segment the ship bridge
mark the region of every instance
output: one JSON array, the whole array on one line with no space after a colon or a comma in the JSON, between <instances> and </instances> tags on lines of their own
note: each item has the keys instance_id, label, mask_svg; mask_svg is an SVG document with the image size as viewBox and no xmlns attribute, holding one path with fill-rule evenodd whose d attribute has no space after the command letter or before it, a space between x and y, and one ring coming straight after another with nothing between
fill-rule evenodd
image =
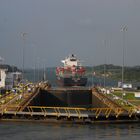
<instances>
[{"instance_id":1,"label":"ship bridge","mask_svg":"<svg viewBox=\"0 0 140 140\"><path fill-rule=\"evenodd\" d=\"M70 66L68 67L77 66L81 66L81 64L80 60L76 58L76 56L72 54L73 55L71 55L63 60L61 61L64 65L65 66Z\"/></svg>"}]
</instances>

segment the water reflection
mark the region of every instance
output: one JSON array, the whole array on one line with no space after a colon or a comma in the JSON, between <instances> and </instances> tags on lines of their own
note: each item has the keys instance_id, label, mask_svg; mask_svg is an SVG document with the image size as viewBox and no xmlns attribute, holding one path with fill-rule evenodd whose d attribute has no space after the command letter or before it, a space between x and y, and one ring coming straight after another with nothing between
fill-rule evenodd
<instances>
[{"instance_id":1,"label":"water reflection","mask_svg":"<svg viewBox=\"0 0 140 140\"><path fill-rule=\"evenodd\" d=\"M35 139L33 140L39 139L47 140L45 139L53 140L97 140L101 139L106 140L126 140L133 139L138 140L140 136L139 129L140 131L140 124L132 123L134 124L92 124L88 125L70 124L57 124L39 123L0 123L0 133L1 137L0 140L8 140L10 136L10 140L14 140L18 138L18 139L22 140L26 139L27 140Z\"/></svg>"}]
</instances>

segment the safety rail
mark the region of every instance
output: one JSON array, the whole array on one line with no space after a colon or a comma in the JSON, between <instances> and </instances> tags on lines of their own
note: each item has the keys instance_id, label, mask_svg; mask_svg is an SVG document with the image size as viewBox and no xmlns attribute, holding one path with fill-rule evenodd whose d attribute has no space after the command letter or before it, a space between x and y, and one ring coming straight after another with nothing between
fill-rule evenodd
<instances>
[{"instance_id":1,"label":"safety rail","mask_svg":"<svg viewBox=\"0 0 140 140\"><path fill-rule=\"evenodd\" d=\"M119 109L119 113L126 111L129 115L129 116L133 116L132 115L135 110L135 112L139 112L140 109L136 106L132 104L127 101L126 101L122 99L121 99L123 103L126 103L127 102L127 106L123 106L117 103L116 101L109 97L105 94L103 94L103 93L98 91L98 89L94 88L93 89L93 94L99 99L106 105L111 108L118 114L118 110L115 108L122 108L120 109ZM118 96L113 95L116 97Z\"/></svg>"},{"instance_id":2,"label":"safety rail","mask_svg":"<svg viewBox=\"0 0 140 140\"><path fill-rule=\"evenodd\" d=\"M20 115L38 116L50 117L48 116L57 117L65 117L69 118L74 117L81 119L79 118L93 118L104 117L108 118L112 116L115 116L117 118L121 115L125 115L131 117L131 116L136 114L137 113L135 109L130 107L127 107L128 112L126 112L121 108L116 108L115 112L114 109L110 108L81 108L63 107L52 107L34 106L28 106L22 111L18 111L23 107L21 106L7 106L7 108L5 108L2 110L0 110L0 114L3 115L3 114Z\"/></svg>"},{"instance_id":3,"label":"safety rail","mask_svg":"<svg viewBox=\"0 0 140 140\"><path fill-rule=\"evenodd\" d=\"M5 104L1 104L0 107L0 111L4 110L14 102L18 99L20 98L20 94L16 94L12 96L9 95L9 97L5 97L8 98L7 102ZM7 99L5 99L5 100L6 100Z\"/></svg>"},{"instance_id":4,"label":"safety rail","mask_svg":"<svg viewBox=\"0 0 140 140\"><path fill-rule=\"evenodd\" d=\"M63 91L82 91L87 90L91 91L92 90L91 87L80 87L74 86L76 87L72 86L74 87L53 87L49 89L48 88L48 92L50 90L56 91L54 90L60 91L58 90Z\"/></svg>"},{"instance_id":5,"label":"safety rail","mask_svg":"<svg viewBox=\"0 0 140 140\"><path fill-rule=\"evenodd\" d=\"M0 100L11 94L11 92L6 92L6 93L0 96Z\"/></svg>"},{"instance_id":6,"label":"safety rail","mask_svg":"<svg viewBox=\"0 0 140 140\"><path fill-rule=\"evenodd\" d=\"M19 105L23 107L20 107L18 111L22 111L26 108L25 107L29 105L32 100L36 97L39 92L40 88L36 88L28 97L29 98L26 98L23 102L19 103L21 104Z\"/></svg>"},{"instance_id":7,"label":"safety rail","mask_svg":"<svg viewBox=\"0 0 140 140\"><path fill-rule=\"evenodd\" d=\"M92 92L94 95L95 96L102 102L107 106L112 109L115 113L118 113L118 111L117 112L116 108L121 108L121 109L119 112L119 113L122 113L120 111L124 112L123 111L125 110L123 108L122 110L121 106L117 104L104 95L105 94L99 93L99 91L98 90L94 88Z\"/></svg>"}]
</instances>

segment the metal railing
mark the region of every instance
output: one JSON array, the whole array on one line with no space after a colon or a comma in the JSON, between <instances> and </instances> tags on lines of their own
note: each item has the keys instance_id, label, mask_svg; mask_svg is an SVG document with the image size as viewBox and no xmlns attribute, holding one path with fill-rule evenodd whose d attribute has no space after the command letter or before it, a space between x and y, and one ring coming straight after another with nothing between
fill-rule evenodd
<instances>
[{"instance_id":1,"label":"metal railing","mask_svg":"<svg viewBox=\"0 0 140 140\"><path fill-rule=\"evenodd\" d=\"M2 109L0 109L0 114L10 114L19 115L42 116L47 117L45 116L60 117L66 117L71 118L69 117L84 118L93 118L104 117L109 118L107 117L115 116L117 118L121 115L125 114L127 116L131 117L131 116L136 114L136 110L133 110L135 109L131 107L127 107L128 112L126 112L121 108L116 108L115 112L114 109L110 108L81 108L63 107L58 107L34 106L29 106L25 107L23 111L20 111L22 107L23 106L7 106L6 108Z\"/></svg>"}]
</instances>

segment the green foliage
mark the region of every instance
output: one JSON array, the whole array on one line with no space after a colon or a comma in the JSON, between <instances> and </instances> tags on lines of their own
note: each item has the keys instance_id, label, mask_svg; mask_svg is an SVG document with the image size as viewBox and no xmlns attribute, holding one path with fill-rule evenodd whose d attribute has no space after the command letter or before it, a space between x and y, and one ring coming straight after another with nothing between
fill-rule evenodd
<instances>
[{"instance_id":1,"label":"green foliage","mask_svg":"<svg viewBox=\"0 0 140 140\"><path fill-rule=\"evenodd\" d=\"M96 76L101 77L105 76L104 75L104 71L106 73L106 77L108 78L112 78L110 79L121 81L122 75L122 68L121 66L117 66L110 64L109 65L105 64L107 65L102 65L91 67L86 67L87 71L87 75L89 75L94 71L96 74ZM124 67L124 81L127 82L140 82L140 66L136 66L132 67Z\"/></svg>"},{"instance_id":2,"label":"green foliage","mask_svg":"<svg viewBox=\"0 0 140 140\"><path fill-rule=\"evenodd\" d=\"M122 94L123 96L123 100L124 99L131 100L135 100L135 96L134 93L127 92L123 92L126 94L124 95L123 95L122 90L121 92L114 92L113 94L117 96L122 97Z\"/></svg>"},{"instance_id":3,"label":"green foliage","mask_svg":"<svg viewBox=\"0 0 140 140\"><path fill-rule=\"evenodd\" d=\"M124 99L131 100L135 100L135 96L134 93L126 93L126 96L125 94Z\"/></svg>"}]
</instances>

